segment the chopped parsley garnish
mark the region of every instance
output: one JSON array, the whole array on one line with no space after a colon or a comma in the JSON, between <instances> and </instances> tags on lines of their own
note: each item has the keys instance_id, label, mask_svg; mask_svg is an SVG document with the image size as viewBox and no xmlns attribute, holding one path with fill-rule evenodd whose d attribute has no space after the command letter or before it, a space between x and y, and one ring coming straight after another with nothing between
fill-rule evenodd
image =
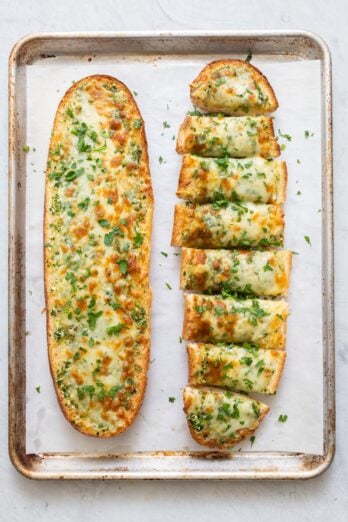
<instances>
[{"instance_id":1,"label":"chopped parsley garnish","mask_svg":"<svg viewBox=\"0 0 348 522\"><path fill-rule=\"evenodd\" d=\"M249 440L250 440L251 445L252 447L254 443L256 439L257 438L253 435L252 435Z\"/></svg>"},{"instance_id":2,"label":"chopped parsley garnish","mask_svg":"<svg viewBox=\"0 0 348 522\"><path fill-rule=\"evenodd\" d=\"M245 59L246 64L247 63L251 63L249 62L251 61L253 56L251 51L249 51Z\"/></svg>"},{"instance_id":3,"label":"chopped parsley garnish","mask_svg":"<svg viewBox=\"0 0 348 522\"><path fill-rule=\"evenodd\" d=\"M271 265L270 265L268 261L267 262L263 267L263 270L264 272L269 271L273 271L273 269Z\"/></svg>"},{"instance_id":4,"label":"chopped parsley garnish","mask_svg":"<svg viewBox=\"0 0 348 522\"><path fill-rule=\"evenodd\" d=\"M231 311L232 314L237 314L237 313L249 316L249 321L252 325L256 326L259 319L270 315L270 313L265 311L260 305L257 300L252 300L252 306L249 307L245 306L232 306Z\"/></svg>"},{"instance_id":5,"label":"chopped parsley garnish","mask_svg":"<svg viewBox=\"0 0 348 522\"><path fill-rule=\"evenodd\" d=\"M170 284L166 282L165 284L168 289L171 290L172 290L172 288Z\"/></svg>"},{"instance_id":6,"label":"chopped parsley garnish","mask_svg":"<svg viewBox=\"0 0 348 522\"><path fill-rule=\"evenodd\" d=\"M169 123L166 121L164 121L162 125L163 125L163 128L170 128L171 127Z\"/></svg>"},{"instance_id":7,"label":"chopped parsley garnish","mask_svg":"<svg viewBox=\"0 0 348 522\"><path fill-rule=\"evenodd\" d=\"M117 236L124 237L124 233L123 232L120 228L121 227L117 226L113 228L109 233L105 234L104 239L104 244L107 246L111 246L116 235Z\"/></svg>"},{"instance_id":8,"label":"chopped parsley garnish","mask_svg":"<svg viewBox=\"0 0 348 522\"><path fill-rule=\"evenodd\" d=\"M36 386L35 389L37 393L41 393L41 386Z\"/></svg>"},{"instance_id":9,"label":"chopped parsley garnish","mask_svg":"<svg viewBox=\"0 0 348 522\"><path fill-rule=\"evenodd\" d=\"M292 140L292 136L288 134L284 133L284 135L280 130L279 128L278 131L279 136L287 140L287 141L291 141Z\"/></svg>"},{"instance_id":10,"label":"chopped parsley garnish","mask_svg":"<svg viewBox=\"0 0 348 522\"><path fill-rule=\"evenodd\" d=\"M312 246L310 237L306 235L305 234L304 238L307 243L311 246Z\"/></svg>"},{"instance_id":11,"label":"chopped parsley garnish","mask_svg":"<svg viewBox=\"0 0 348 522\"><path fill-rule=\"evenodd\" d=\"M30 146L28 145L24 145L22 149L24 153L25 152L29 152L30 150Z\"/></svg>"},{"instance_id":12,"label":"chopped parsley garnish","mask_svg":"<svg viewBox=\"0 0 348 522\"><path fill-rule=\"evenodd\" d=\"M287 421L288 417L288 415L284 414L280 414L278 418L278 422L285 423Z\"/></svg>"},{"instance_id":13,"label":"chopped parsley garnish","mask_svg":"<svg viewBox=\"0 0 348 522\"><path fill-rule=\"evenodd\" d=\"M175 397L169 397L168 399L170 403L174 403L176 399Z\"/></svg>"},{"instance_id":14,"label":"chopped parsley garnish","mask_svg":"<svg viewBox=\"0 0 348 522\"><path fill-rule=\"evenodd\" d=\"M228 157L224 157L222 158L218 158L214 159L215 163L223 170L227 170L227 169L229 165L229 159Z\"/></svg>"},{"instance_id":15,"label":"chopped parsley garnish","mask_svg":"<svg viewBox=\"0 0 348 522\"><path fill-rule=\"evenodd\" d=\"M304 133L305 140L306 139L310 138L308 137L312 137L314 136L314 132L310 132L309 130L305 130Z\"/></svg>"},{"instance_id":16,"label":"chopped parsley garnish","mask_svg":"<svg viewBox=\"0 0 348 522\"><path fill-rule=\"evenodd\" d=\"M143 235L141 233L137 232L134 238L134 244L135 248L139 248L143 243Z\"/></svg>"},{"instance_id":17,"label":"chopped parsley garnish","mask_svg":"<svg viewBox=\"0 0 348 522\"><path fill-rule=\"evenodd\" d=\"M127 274L128 270L128 261L125 259L120 259L122 260L118 260L117 263L119 267L121 272L123 275Z\"/></svg>"},{"instance_id":18,"label":"chopped parsley garnish","mask_svg":"<svg viewBox=\"0 0 348 522\"><path fill-rule=\"evenodd\" d=\"M168 253L167 253L163 251L159 252L161 253L161 255L167 258L168 257Z\"/></svg>"},{"instance_id":19,"label":"chopped parsley garnish","mask_svg":"<svg viewBox=\"0 0 348 522\"><path fill-rule=\"evenodd\" d=\"M163 159L162 155L161 157L160 155L158 159L160 164L163 164L167 162Z\"/></svg>"},{"instance_id":20,"label":"chopped parsley garnish","mask_svg":"<svg viewBox=\"0 0 348 522\"><path fill-rule=\"evenodd\" d=\"M229 204L230 203L226 200L223 199L216 201L212 203L211 207L215 210L218 210L222 208L227 208L227 207Z\"/></svg>"},{"instance_id":21,"label":"chopped parsley garnish","mask_svg":"<svg viewBox=\"0 0 348 522\"><path fill-rule=\"evenodd\" d=\"M250 357L244 356L246 357L242 357L241 360L242 363L248 366L252 366L251 365L253 361L254 360Z\"/></svg>"},{"instance_id":22,"label":"chopped parsley garnish","mask_svg":"<svg viewBox=\"0 0 348 522\"><path fill-rule=\"evenodd\" d=\"M93 330L95 329L98 318L103 314L103 311L100 311L95 313L93 312L88 312L88 320L87 318L88 325L91 330Z\"/></svg>"},{"instance_id":23,"label":"chopped parsley garnish","mask_svg":"<svg viewBox=\"0 0 348 522\"><path fill-rule=\"evenodd\" d=\"M106 332L108 336L117 335L125 328L125 324L121 323L119 323L119 324L111 326L106 329Z\"/></svg>"},{"instance_id":24,"label":"chopped parsley garnish","mask_svg":"<svg viewBox=\"0 0 348 522\"><path fill-rule=\"evenodd\" d=\"M110 222L108 220L104 219L99 219L101 220L98 220L99 225L104 228L109 228L110 226Z\"/></svg>"}]
</instances>

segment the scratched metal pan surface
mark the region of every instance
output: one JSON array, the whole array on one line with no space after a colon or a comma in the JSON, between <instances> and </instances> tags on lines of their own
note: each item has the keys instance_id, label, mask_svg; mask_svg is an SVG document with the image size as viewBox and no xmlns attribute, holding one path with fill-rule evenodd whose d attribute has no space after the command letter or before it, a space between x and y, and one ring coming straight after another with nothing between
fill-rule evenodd
<instances>
[{"instance_id":1,"label":"scratched metal pan surface","mask_svg":"<svg viewBox=\"0 0 348 522\"><path fill-rule=\"evenodd\" d=\"M331 63L328 48L318 36L304 31L232 31L226 32L67 33L31 35L20 40L13 49L9 61L9 453L14 466L26 477L38 479L275 479L302 479L314 477L326 470L332 461L335 449L334 348L333 241L332 129L331 114ZM272 61L287 59L319 60L321 69L321 138L322 156L321 160L322 208L322 304L323 326L322 342L323 352L323 451L319 454L273 451L270 444L270 451L250 451L245 447L242 452L208 451L181 449L177 451L163 451L163 447L158 449L140 450L135 445L124 451L100 451L96 443L94 451L72 451L32 452L27 449L26 385L27 375L26 346L26 325L27 291L25 287L26 263L26 228L28 197L26 187L27 170L26 152L22 149L26 142L26 123L29 107L27 96L27 69L31 64L40 62L44 65L48 57L65 57L78 63L87 57L110 59L130 54L140 63L155 55L162 57L179 56L190 61L197 55L210 55L218 58L227 55L246 55L249 51Z\"/></svg>"}]
</instances>

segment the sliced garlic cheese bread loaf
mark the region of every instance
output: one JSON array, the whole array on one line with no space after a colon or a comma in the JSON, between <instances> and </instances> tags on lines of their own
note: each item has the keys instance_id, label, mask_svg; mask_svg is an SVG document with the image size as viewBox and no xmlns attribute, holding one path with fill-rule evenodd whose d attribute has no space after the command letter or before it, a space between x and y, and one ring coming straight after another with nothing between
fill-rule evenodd
<instances>
[{"instance_id":1,"label":"sliced garlic cheese bread loaf","mask_svg":"<svg viewBox=\"0 0 348 522\"><path fill-rule=\"evenodd\" d=\"M266 350L247 343L242 346L238 345L218 345L199 343L188 343L187 348L189 359L189 383L193 385L203 385L216 386L248 392L254 392L266 394L274 394L277 390L284 366L286 355L285 350Z\"/></svg>"},{"instance_id":2,"label":"sliced garlic cheese bread loaf","mask_svg":"<svg viewBox=\"0 0 348 522\"><path fill-rule=\"evenodd\" d=\"M248 203L234 203L222 200L209 204L196 205L192 204L178 204L175 208L172 242L172 246L181 246L203 248L258 247L281 246L283 242L284 226L283 211L280 205L272 205Z\"/></svg>"},{"instance_id":3,"label":"sliced garlic cheese bread loaf","mask_svg":"<svg viewBox=\"0 0 348 522\"><path fill-rule=\"evenodd\" d=\"M190 91L192 103L200 109L209 112L221 112L231 115L243 115L247 114L260 115L275 111L278 107L278 102L274 92L266 77L255 67L245 61L234 59L224 59L215 61L206 65L196 78L190 85Z\"/></svg>"},{"instance_id":4,"label":"sliced garlic cheese bread loaf","mask_svg":"<svg viewBox=\"0 0 348 522\"><path fill-rule=\"evenodd\" d=\"M272 349L283 349L285 345L286 331L286 321L288 314L288 307L286 301L282 300L275 301L259 299L247 299L223 298L219 296L208 296L196 294L185 294L185 308L183 332L183 339L193 341L235 343L251 342L258 344L259 348Z\"/></svg>"},{"instance_id":5,"label":"sliced garlic cheese bread loaf","mask_svg":"<svg viewBox=\"0 0 348 522\"><path fill-rule=\"evenodd\" d=\"M269 410L268 406L260 402L245 395L225 390L206 387L197 388L192 386L186 386L184 390L184 409L191 434L194 439L200 444L205 446L226 449L230 448L245 438L251 435L258 427L260 423Z\"/></svg>"},{"instance_id":6,"label":"sliced garlic cheese bread loaf","mask_svg":"<svg viewBox=\"0 0 348 522\"><path fill-rule=\"evenodd\" d=\"M292 252L285 250L266 250L262 251L248 250L230 250L183 248L182 255L180 285L181 289L211 293L240 293L274 297L286 295L289 285L292 257Z\"/></svg>"},{"instance_id":7,"label":"sliced garlic cheese bread loaf","mask_svg":"<svg viewBox=\"0 0 348 522\"><path fill-rule=\"evenodd\" d=\"M187 116L186 117L179 130L176 149L179 154L194 153L201 156L214 157L222 157L229 156L234 158L238 158L260 156L265 158L276 157L280 155L280 148L275 136L273 127L272 118L263 116L247 117L206 116Z\"/></svg>"},{"instance_id":8,"label":"sliced garlic cheese bread loaf","mask_svg":"<svg viewBox=\"0 0 348 522\"><path fill-rule=\"evenodd\" d=\"M245 201L257 203L281 203L285 201L287 178L286 162L256 157L236 159L230 158L205 158L189 154L184 154L177 192L179 198L199 203L213 202L219 200L238 201Z\"/></svg>"}]
</instances>

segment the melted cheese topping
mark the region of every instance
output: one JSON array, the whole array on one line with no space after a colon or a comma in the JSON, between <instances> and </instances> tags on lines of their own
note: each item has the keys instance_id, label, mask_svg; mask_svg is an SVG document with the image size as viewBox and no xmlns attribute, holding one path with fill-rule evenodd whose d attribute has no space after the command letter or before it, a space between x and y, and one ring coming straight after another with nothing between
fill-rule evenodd
<instances>
[{"instance_id":1,"label":"melted cheese topping","mask_svg":"<svg viewBox=\"0 0 348 522\"><path fill-rule=\"evenodd\" d=\"M227 248L237 246L243 247L268 246L281 246L283 241L284 223L282 210L280 206L249 203L230 203L226 201L217 201L216 203L200 205L176 205L175 213L172 245L205 248Z\"/></svg>"},{"instance_id":2,"label":"melted cheese topping","mask_svg":"<svg viewBox=\"0 0 348 522\"><path fill-rule=\"evenodd\" d=\"M248 113L253 114L263 114L277 110L278 104L272 89L265 77L254 67L248 63L237 60L222 60L208 65L204 68L196 79L191 83L191 99L194 105L205 111L212 112L222 112L226 114L241 115Z\"/></svg>"},{"instance_id":3,"label":"melted cheese topping","mask_svg":"<svg viewBox=\"0 0 348 522\"><path fill-rule=\"evenodd\" d=\"M182 253L181 278L181 288L188 290L201 291L211 293L231 293L235 292L263 296L276 296L285 295L288 289L291 266L291 251L277 251L271 250L267 251L209 250L183 248Z\"/></svg>"},{"instance_id":4,"label":"melted cheese topping","mask_svg":"<svg viewBox=\"0 0 348 522\"><path fill-rule=\"evenodd\" d=\"M197 385L204 385L219 386L249 392L255 392L267 394L274 394L278 386L286 355L285 351L259 349L255 346L246 344L242 347L235 345L216 346L209 344L198 344L190 343L187 347L189 356L190 378L190 384Z\"/></svg>"},{"instance_id":5,"label":"melted cheese topping","mask_svg":"<svg viewBox=\"0 0 348 522\"><path fill-rule=\"evenodd\" d=\"M283 203L285 198L286 176L286 167L284 162L266 160L259 157L245 159L215 158L203 158L187 154L183 158L177 193L178 197L196 202L208 202L217 200L244 201L259 203Z\"/></svg>"},{"instance_id":6,"label":"melted cheese topping","mask_svg":"<svg viewBox=\"0 0 348 522\"><path fill-rule=\"evenodd\" d=\"M236 343L250 342L258 344L260 348L277 349L284 349L286 320L288 313L287 303L283 300L275 301L256 299L245 299L245 300L229 298L224 299L219 296L207 296L195 294L186 294L185 299L185 314L183 334L184 339L194 341Z\"/></svg>"},{"instance_id":7,"label":"melted cheese topping","mask_svg":"<svg viewBox=\"0 0 348 522\"><path fill-rule=\"evenodd\" d=\"M280 152L279 146L274 135L272 119L268 117L235 117L213 116L187 116L179 130L177 148L177 153L195 153L202 156L221 157L229 156L236 158L259 156L266 157L266 158L279 156Z\"/></svg>"},{"instance_id":8,"label":"melted cheese topping","mask_svg":"<svg viewBox=\"0 0 348 522\"><path fill-rule=\"evenodd\" d=\"M234 393L229 391L206 388L195 388L187 385L184 390L184 408L191 433L196 440L203 445L223 447L231 447L238 442L249 435L259 426L260 422L269 409L268 406L245 395Z\"/></svg>"},{"instance_id":9,"label":"melted cheese topping","mask_svg":"<svg viewBox=\"0 0 348 522\"><path fill-rule=\"evenodd\" d=\"M149 355L150 334L149 329L151 293L149 287L149 254L153 200L143 122L136 104L127 88L115 79L105 76L94 76L80 81L67 92L58 109L51 140L47 173L45 228L45 268L50 362L58 396L65 414L77 429L90 435L109 436L123 431L132 421L140 405L144 392Z\"/></svg>"}]
</instances>

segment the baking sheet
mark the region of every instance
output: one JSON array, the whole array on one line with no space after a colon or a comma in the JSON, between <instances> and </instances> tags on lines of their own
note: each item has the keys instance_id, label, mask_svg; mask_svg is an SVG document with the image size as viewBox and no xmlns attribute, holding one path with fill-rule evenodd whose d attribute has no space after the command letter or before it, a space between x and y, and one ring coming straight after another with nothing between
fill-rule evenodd
<instances>
[{"instance_id":1,"label":"baking sheet","mask_svg":"<svg viewBox=\"0 0 348 522\"><path fill-rule=\"evenodd\" d=\"M26 435L27 453L75 451L108 451L197 450L202 449L190 438L182 409L182 389L187 380L187 359L185 347L179 341L182 325L183 304L182 293L179 289L179 258L170 243L175 194L181 158L175 153L174 137L187 110L191 108L188 85L205 63L217 58L212 56L146 58L118 57L114 59L100 57L89 62L87 57L80 60L66 58L46 59L27 67L27 142L31 149L27 155L26 276L26 330L27 376ZM73 81L94 73L114 75L138 93L136 97L146 125L155 198L155 208L151 274L153 293L152 326L152 349L148 388L143 406L135 423L128 431L115 439L95 440L78 433L65 421L57 403L49 372L46 346L42 262L42 228L45 167L50 133L56 108L63 94ZM287 202L285 206L286 226L286 247L299 253L294 259L289 303L291 314L288 320L287 362L277 397L263 397L272 409L257 432L253 450L264 451L296 451L306 453L321 454L323 450L323 383L321 245L321 141L320 61L288 61L276 63L253 60L268 77L276 92L280 105L275 117L275 129L292 136L292 140L280 139L287 147L282 156L287 161L289 176ZM285 424L278 422L279 413L289 415ZM246 441L236 448L250 450L250 443ZM163 128L163 121L169 122L170 128ZM307 140L304 135L305 129L311 133ZM310 238L312 247L304 239L304 235ZM175 403L168 402L169 397L176 397ZM170 283L172 290L168 289L165 283Z\"/></svg>"}]
</instances>

